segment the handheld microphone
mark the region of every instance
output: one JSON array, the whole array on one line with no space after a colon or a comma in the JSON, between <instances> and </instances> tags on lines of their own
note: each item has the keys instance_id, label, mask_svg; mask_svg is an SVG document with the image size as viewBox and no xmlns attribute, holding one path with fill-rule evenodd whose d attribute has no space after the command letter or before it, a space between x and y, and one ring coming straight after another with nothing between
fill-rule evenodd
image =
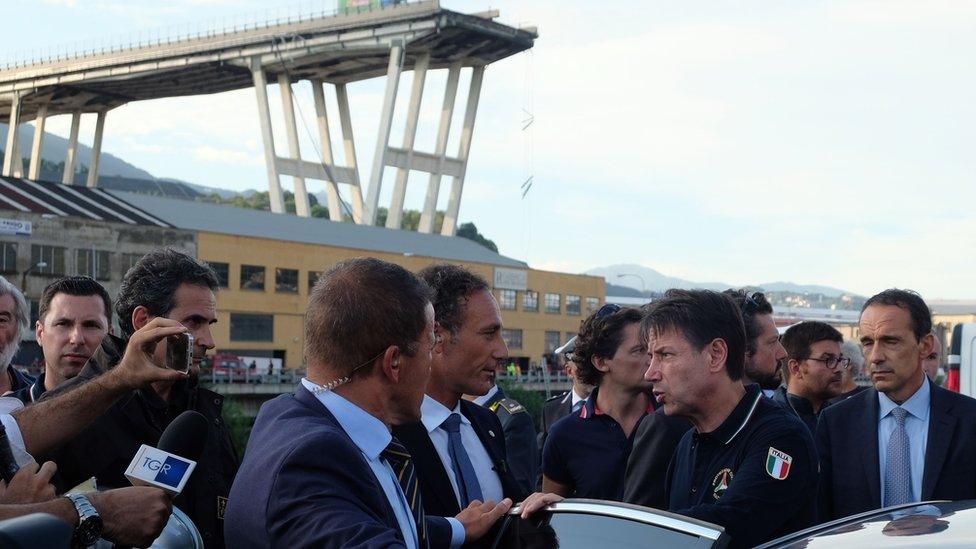
<instances>
[{"instance_id":1,"label":"handheld microphone","mask_svg":"<svg viewBox=\"0 0 976 549\"><path fill-rule=\"evenodd\" d=\"M199 413L193 410L184 412L170 423L161 436L157 447L142 444L124 474L133 485L154 486L162 489L172 495L177 495L183 490L204 450L209 432L208 421Z\"/></svg>"}]
</instances>

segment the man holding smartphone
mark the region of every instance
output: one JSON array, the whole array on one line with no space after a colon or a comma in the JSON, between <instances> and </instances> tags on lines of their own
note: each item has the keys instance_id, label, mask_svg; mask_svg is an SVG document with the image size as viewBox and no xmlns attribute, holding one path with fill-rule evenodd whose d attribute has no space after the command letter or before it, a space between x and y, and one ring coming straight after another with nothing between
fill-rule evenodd
<instances>
[{"instance_id":1,"label":"man holding smartphone","mask_svg":"<svg viewBox=\"0 0 976 549\"><path fill-rule=\"evenodd\" d=\"M120 399L103 415L49 458L58 464L62 491L95 476L99 488L130 486L124 475L125 469L141 444L156 446L160 436L171 420L186 410L195 410L208 419L209 431L205 449L186 487L173 503L191 518L200 531L207 548L223 547L223 512L239 461L221 413L223 396L197 386L199 364L207 350L215 347L210 326L217 321L215 292L219 282L210 267L183 253L170 249L160 249L146 255L125 274L115 308L124 338L107 336L78 376L41 399L51 398L110 371L121 360L130 336L156 318L166 318L181 323L192 338L180 341L182 352L171 353L169 338L156 345L151 354L155 365L188 372L188 376L169 381L152 383L152 388L135 390Z\"/></svg>"}]
</instances>

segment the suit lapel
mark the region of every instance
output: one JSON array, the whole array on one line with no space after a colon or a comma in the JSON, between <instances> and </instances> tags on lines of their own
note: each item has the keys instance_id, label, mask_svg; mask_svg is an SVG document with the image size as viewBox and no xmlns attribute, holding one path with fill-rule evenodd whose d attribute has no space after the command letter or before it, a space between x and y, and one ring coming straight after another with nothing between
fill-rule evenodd
<instances>
[{"instance_id":1,"label":"suit lapel","mask_svg":"<svg viewBox=\"0 0 976 549\"><path fill-rule=\"evenodd\" d=\"M880 463L878 443L878 410L879 404L877 392L873 388L864 391L859 395L851 398L863 398L866 413L862 414L854 421L855 429L851 432L852 436L851 440L847 441L851 448L866 445L865 451L853 453L862 456L865 477L868 481L869 494L872 505L880 506L881 502L880 487Z\"/></svg>"},{"instance_id":2,"label":"suit lapel","mask_svg":"<svg viewBox=\"0 0 976 549\"><path fill-rule=\"evenodd\" d=\"M497 431L490 429L481 422L471 408L477 406L472 403L461 400L461 413L469 419L473 428L491 460L495 471L501 484L504 496L517 500L524 496L508 469L507 460L502 446L504 439L501 430Z\"/></svg>"},{"instance_id":3,"label":"suit lapel","mask_svg":"<svg viewBox=\"0 0 976 549\"><path fill-rule=\"evenodd\" d=\"M951 414L951 405L942 394L945 390L930 383L930 411L922 488L921 500L925 501L931 498L949 450L957 420Z\"/></svg>"},{"instance_id":4,"label":"suit lapel","mask_svg":"<svg viewBox=\"0 0 976 549\"><path fill-rule=\"evenodd\" d=\"M311 409L321 412L326 418L331 423L341 432L345 435L350 445L356 446L349 435L331 412L303 385L299 384L294 396L298 402ZM365 482L372 484L374 489L369 493L377 494L385 516L385 523L400 532L400 526L394 510L385 495L381 486L364 457L362 465L370 474L364 476Z\"/></svg>"},{"instance_id":5,"label":"suit lapel","mask_svg":"<svg viewBox=\"0 0 976 549\"><path fill-rule=\"evenodd\" d=\"M450 513L443 513L447 516L455 516L460 510L451 482L445 470L442 462L422 422L416 422L395 427L395 435L410 451L413 457L416 470L421 485L427 487L424 491L424 497L433 496L436 501L425 502L424 509L431 509L450 510Z\"/></svg>"}]
</instances>

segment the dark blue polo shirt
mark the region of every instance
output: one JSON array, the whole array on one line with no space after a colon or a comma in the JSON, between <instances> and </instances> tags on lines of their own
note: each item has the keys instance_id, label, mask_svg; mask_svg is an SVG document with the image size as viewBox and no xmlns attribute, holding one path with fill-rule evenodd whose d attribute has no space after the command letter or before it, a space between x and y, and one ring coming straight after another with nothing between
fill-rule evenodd
<instances>
[{"instance_id":1,"label":"dark blue polo shirt","mask_svg":"<svg viewBox=\"0 0 976 549\"><path fill-rule=\"evenodd\" d=\"M637 425L628 438L617 421L597 408L596 404L599 387L596 387L578 414L571 414L557 421L551 428L543 450L543 474L555 482L573 487L572 497L622 501L623 485L627 462L637 430Z\"/></svg>"},{"instance_id":2,"label":"dark blue polo shirt","mask_svg":"<svg viewBox=\"0 0 976 549\"><path fill-rule=\"evenodd\" d=\"M35 378L13 367L13 365L8 365L6 371L11 383L11 388L8 396L13 396L19 399L27 405L30 401L24 399L29 397L30 386L35 382Z\"/></svg>"},{"instance_id":3,"label":"dark blue polo shirt","mask_svg":"<svg viewBox=\"0 0 976 549\"><path fill-rule=\"evenodd\" d=\"M723 423L711 433L699 433L693 429L685 434L677 448L668 473L669 510L681 514L724 526L731 537L731 547L750 547L814 524L818 476L818 459L813 439L807 428L794 413L763 397L758 385L749 385L742 399Z\"/></svg>"}]
</instances>

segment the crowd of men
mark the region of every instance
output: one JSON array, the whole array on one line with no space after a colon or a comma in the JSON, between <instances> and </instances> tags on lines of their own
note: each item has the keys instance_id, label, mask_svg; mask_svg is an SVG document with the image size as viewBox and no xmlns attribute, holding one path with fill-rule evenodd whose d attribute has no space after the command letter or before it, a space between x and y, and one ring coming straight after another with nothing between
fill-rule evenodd
<instances>
[{"instance_id":1,"label":"crowd of men","mask_svg":"<svg viewBox=\"0 0 976 549\"><path fill-rule=\"evenodd\" d=\"M673 290L641 309L605 305L584 321L574 341L562 349L574 387L546 403L538 436L529 412L494 383L495 369L508 358L499 308L487 281L463 267L436 264L416 274L394 264L371 258L342 261L324 274L310 291L304 326L306 375L295 391L266 402L256 419L243 460L239 460L221 413L222 397L198 386L196 371L213 342L218 282L210 266L167 248L145 255L125 276L115 303L100 285L86 276L55 280L43 293L34 330L44 355L44 371L34 380L9 365L29 321L26 300L14 286L0 276L0 338L2 423L20 471L0 489L0 519L36 512L48 512L75 526L77 545L102 537L125 545L146 546L162 531L174 504L193 520L208 547L427 547L492 546L502 516L517 502L524 518L567 496L628 502L666 510L724 526L733 547L749 547L820 522L898 503L976 497L976 401L933 384L938 348L925 301L911 291L887 290L869 299L861 311L858 342L846 341L836 329L821 322L801 322L778 334L771 305L761 293ZM204 415L208 428L203 453L186 488L174 497L154 487L131 487L123 472L141 444L155 445L171 420L188 409ZM167 337L184 332L193 335L193 365L188 372L167 368ZM873 387L857 386L855 370L864 363ZM71 490L93 477L96 491Z\"/></svg>"}]
</instances>

